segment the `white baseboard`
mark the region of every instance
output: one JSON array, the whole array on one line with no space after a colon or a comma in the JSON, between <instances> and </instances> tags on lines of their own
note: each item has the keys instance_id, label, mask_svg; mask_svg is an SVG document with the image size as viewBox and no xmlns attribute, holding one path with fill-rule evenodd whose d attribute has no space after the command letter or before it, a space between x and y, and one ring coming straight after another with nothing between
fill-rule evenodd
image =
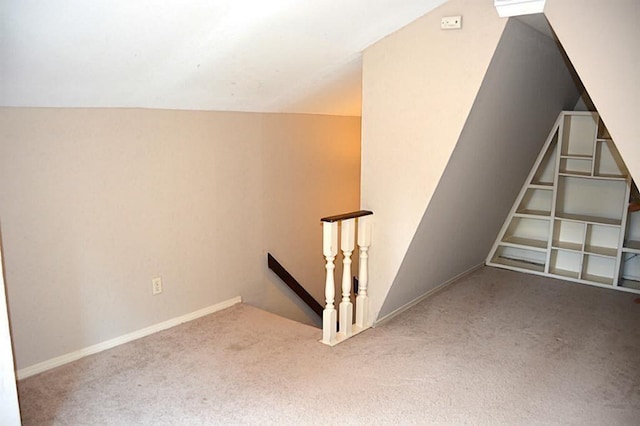
<instances>
[{"instance_id":1,"label":"white baseboard","mask_svg":"<svg viewBox=\"0 0 640 426\"><path fill-rule=\"evenodd\" d=\"M211 306L135 331L109 340L35 364L17 371L17 379L20 380L79 359L114 347L149 335L216 312L242 302L239 296Z\"/></svg>"},{"instance_id":2,"label":"white baseboard","mask_svg":"<svg viewBox=\"0 0 640 426\"><path fill-rule=\"evenodd\" d=\"M420 296L379 319L374 322L373 326L374 328L389 320L419 303L441 291L458 280L484 266L484 262L472 267L448 280Z\"/></svg>"}]
</instances>

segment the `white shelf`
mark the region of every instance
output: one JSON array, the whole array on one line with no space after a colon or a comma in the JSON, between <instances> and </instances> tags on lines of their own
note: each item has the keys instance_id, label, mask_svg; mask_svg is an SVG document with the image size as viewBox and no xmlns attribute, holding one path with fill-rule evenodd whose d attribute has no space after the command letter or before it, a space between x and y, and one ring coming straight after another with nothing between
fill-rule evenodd
<instances>
[{"instance_id":1,"label":"white shelf","mask_svg":"<svg viewBox=\"0 0 640 426\"><path fill-rule=\"evenodd\" d=\"M519 217L528 217L532 218L545 217L550 217L551 213L550 211L539 210L523 209L525 210L520 210L516 212L516 216Z\"/></svg>"},{"instance_id":2,"label":"white shelf","mask_svg":"<svg viewBox=\"0 0 640 426\"><path fill-rule=\"evenodd\" d=\"M577 155L561 155L560 158L563 159L569 159L588 160L592 160L593 156L592 154L585 155L581 155L575 154Z\"/></svg>"},{"instance_id":3,"label":"white shelf","mask_svg":"<svg viewBox=\"0 0 640 426\"><path fill-rule=\"evenodd\" d=\"M560 241L554 241L552 244L552 248L555 248L563 250L571 251L582 252L582 244L568 242Z\"/></svg>"},{"instance_id":4,"label":"white shelf","mask_svg":"<svg viewBox=\"0 0 640 426\"><path fill-rule=\"evenodd\" d=\"M501 245L507 245L517 247L525 247L534 250L545 251L546 253L547 247L547 240L538 240L527 238L523 238L512 236L503 238Z\"/></svg>"},{"instance_id":5,"label":"white shelf","mask_svg":"<svg viewBox=\"0 0 640 426\"><path fill-rule=\"evenodd\" d=\"M627 177L626 175L621 175L613 174L609 175L597 174L593 174L593 175L589 172L560 172L558 176L570 177L574 177L586 179L606 180L619 181L626 181Z\"/></svg>"},{"instance_id":6,"label":"white shelf","mask_svg":"<svg viewBox=\"0 0 640 426\"><path fill-rule=\"evenodd\" d=\"M609 134L596 112L562 112L552 129L487 259L488 264L535 274L556 277L591 285L631 292L640 293L640 212L627 214L631 185L629 173Z\"/></svg>"},{"instance_id":7,"label":"white shelf","mask_svg":"<svg viewBox=\"0 0 640 426\"><path fill-rule=\"evenodd\" d=\"M596 138L598 119L597 114L590 114L586 115L580 114L563 113L561 155L564 156L578 157L593 156L593 144Z\"/></svg>"},{"instance_id":8,"label":"white shelf","mask_svg":"<svg viewBox=\"0 0 640 426\"><path fill-rule=\"evenodd\" d=\"M511 244L500 244L496 250L490 262L501 265L516 268L520 270L529 270L539 272L544 272L546 255L546 250L540 250L536 248L510 245Z\"/></svg>"},{"instance_id":9,"label":"white shelf","mask_svg":"<svg viewBox=\"0 0 640 426\"><path fill-rule=\"evenodd\" d=\"M592 282L600 284L611 285L613 285L613 278L609 277L605 277L591 274L583 274L582 279L586 281Z\"/></svg>"},{"instance_id":10,"label":"white shelf","mask_svg":"<svg viewBox=\"0 0 640 426\"><path fill-rule=\"evenodd\" d=\"M616 260L615 258L599 256L590 254L585 254L583 261L582 275L582 279L602 284L613 284L616 273Z\"/></svg>"},{"instance_id":11,"label":"white shelf","mask_svg":"<svg viewBox=\"0 0 640 426\"><path fill-rule=\"evenodd\" d=\"M621 264L621 272L620 274L622 279L619 285L620 285L634 289L639 289L640 286L636 283L640 283L640 250L626 251L623 249Z\"/></svg>"},{"instance_id":12,"label":"white shelf","mask_svg":"<svg viewBox=\"0 0 640 426\"><path fill-rule=\"evenodd\" d=\"M540 186L553 188L556 181L556 157L558 149L558 129L554 129L556 131L552 133L545 144L547 147L537 160L533 170L530 174L529 182L531 187L536 186Z\"/></svg>"},{"instance_id":13,"label":"white shelf","mask_svg":"<svg viewBox=\"0 0 640 426\"><path fill-rule=\"evenodd\" d=\"M594 246L590 246L586 245L584 251L587 254L598 256L614 258L618 255L618 250L615 248L602 247Z\"/></svg>"},{"instance_id":14,"label":"white shelf","mask_svg":"<svg viewBox=\"0 0 640 426\"><path fill-rule=\"evenodd\" d=\"M557 213L555 217L562 220L584 223L620 227L622 222L621 220L608 218L591 216L575 214Z\"/></svg>"},{"instance_id":15,"label":"white shelf","mask_svg":"<svg viewBox=\"0 0 640 426\"><path fill-rule=\"evenodd\" d=\"M546 189L531 188L530 187L526 189L524 194L521 199L516 213L521 217L534 216L550 217L551 213L553 192Z\"/></svg>"},{"instance_id":16,"label":"white shelf","mask_svg":"<svg viewBox=\"0 0 640 426\"><path fill-rule=\"evenodd\" d=\"M543 217L530 215L514 214L506 229L504 230L501 241L511 242L509 241L523 241L527 240L540 241L544 241L546 246L547 236L550 225L550 221L549 217ZM537 247L539 245L533 244L532 245Z\"/></svg>"},{"instance_id":17,"label":"white shelf","mask_svg":"<svg viewBox=\"0 0 640 426\"><path fill-rule=\"evenodd\" d=\"M529 188L534 189L546 190L551 191L553 190L553 183L539 183L537 184L531 184L530 183Z\"/></svg>"},{"instance_id":18,"label":"white shelf","mask_svg":"<svg viewBox=\"0 0 640 426\"><path fill-rule=\"evenodd\" d=\"M512 268L517 269L523 271L527 271L544 272L544 264L539 264L522 260L501 257L499 258L493 259L493 263L497 265L508 266Z\"/></svg>"},{"instance_id":19,"label":"white shelf","mask_svg":"<svg viewBox=\"0 0 640 426\"><path fill-rule=\"evenodd\" d=\"M628 175L607 174L596 174L592 177L593 179L608 180L621 181L625 181L628 179Z\"/></svg>"},{"instance_id":20,"label":"white shelf","mask_svg":"<svg viewBox=\"0 0 640 426\"><path fill-rule=\"evenodd\" d=\"M558 268L550 268L550 273L561 277L576 279L579 279L579 272L566 270Z\"/></svg>"},{"instance_id":21,"label":"white shelf","mask_svg":"<svg viewBox=\"0 0 640 426\"><path fill-rule=\"evenodd\" d=\"M628 175L628 171L620 155L611 139L597 139L595 148L596 160L594 166L594 175L600 177L620 178L625 179Z\"/></svg>"},{"instance_id":22,"label":"white shelf","mask_svg":"<svg viewBox=\"0 0 640 426\"><path fill-rule=\"evenodd\" d=\"M623 279L617 284L621 287L626 288L638 290L640 291L640 281L635 280Z\"/></svg>"},{"instance_id":23,"label":"white shelf","mask_svg":"<svg viewBox=\"0 0 640 426\"><path fill-rule=\"evenodd\" d=\"M629 240L631 241L625 241L623 248L621 249L625 252L640 254L640 241Z\"/></svg>"}]
</instances>

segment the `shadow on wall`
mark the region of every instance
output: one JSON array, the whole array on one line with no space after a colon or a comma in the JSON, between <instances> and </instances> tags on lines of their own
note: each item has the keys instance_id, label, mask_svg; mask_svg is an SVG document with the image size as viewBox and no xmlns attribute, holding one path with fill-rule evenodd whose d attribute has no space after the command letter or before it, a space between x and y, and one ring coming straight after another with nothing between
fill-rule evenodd
<instances>
[{"instance_id":1,"label":"shadow on wall","mask_svg":"<svg viewBox=\"0 0 640 426\"><path fill-rule=\"evenodd\" d=\"M566 109L573 109L583 89L572 68L553 38L518 19L511 18L506 26L460 137L412 241L379 315L379 321L398 312L432 290L482 263L488 252L559 112ZM549 28L544 15L535 15L538 28Z\"/></svg>"}]
</instances>

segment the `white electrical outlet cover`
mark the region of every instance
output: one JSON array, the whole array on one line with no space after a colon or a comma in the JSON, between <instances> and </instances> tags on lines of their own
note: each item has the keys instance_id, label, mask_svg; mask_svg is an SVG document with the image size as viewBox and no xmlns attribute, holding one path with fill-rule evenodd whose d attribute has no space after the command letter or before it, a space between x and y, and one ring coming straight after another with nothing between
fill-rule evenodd
<instances>
[{"instance_id":1,"label":"white electrical outlet cover","mask_svg":"<svg viewBox=\"0 0 640 426\"><path fill-rule=\"evenodd\" d=\"M441 22L441 29L459 29L461 28L462 16L449 16L447 17L442 17Z\"/></svg>"}]
</instances>

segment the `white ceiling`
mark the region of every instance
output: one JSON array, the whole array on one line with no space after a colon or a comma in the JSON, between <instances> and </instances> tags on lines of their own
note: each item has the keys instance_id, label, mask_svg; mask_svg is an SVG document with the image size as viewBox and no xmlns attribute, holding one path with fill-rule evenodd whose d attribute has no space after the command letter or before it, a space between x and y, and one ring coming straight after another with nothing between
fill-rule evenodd
<instances>
[{"instance_id":1,"label":"white ceiling","mask_svg":"<svg viewBox=\"0 0 640 426\"><path fill-rule=\"evenodd\" d=\"M368 46L442 4L444 0L58 0L0 0L0 106L76 107L128 107L275 112L301 112L346 115L360 115L361 52Z\"/></svg>"}]
</instances>

